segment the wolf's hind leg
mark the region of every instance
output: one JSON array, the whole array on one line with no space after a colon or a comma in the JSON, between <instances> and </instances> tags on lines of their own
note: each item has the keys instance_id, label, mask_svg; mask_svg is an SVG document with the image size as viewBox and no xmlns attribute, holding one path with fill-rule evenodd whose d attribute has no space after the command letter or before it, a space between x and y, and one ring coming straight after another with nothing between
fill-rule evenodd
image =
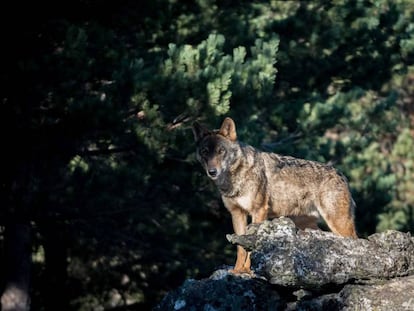
<instances>
[{"instance_id":1,"label":"wolf's hind leg","mask_svg":"<svg viewBox=\"0 0 414 311\"><path fill-rule=\"evenodd\" d=\"M347 237L358 238L355 227L354 222L352 218L346 217L348 218L333 218L325 219L329 227L332 231L333 232L344 237Z\"/></svg>"},{"instance_id":2,"label":"wolf's hind leg","mask_svg":"<svg viewBox=\"0 0 414 311\"><path fill-rule=\"evenodd\" d=\"M356 232L353 215L354 204L352 199L349 193L340 192L338 193L329 193L323 196L320 201L320 205L318 209L321 215L331 230L331 231L340 236L356 238L358 237Z\"/></svg>"}]
</instances>

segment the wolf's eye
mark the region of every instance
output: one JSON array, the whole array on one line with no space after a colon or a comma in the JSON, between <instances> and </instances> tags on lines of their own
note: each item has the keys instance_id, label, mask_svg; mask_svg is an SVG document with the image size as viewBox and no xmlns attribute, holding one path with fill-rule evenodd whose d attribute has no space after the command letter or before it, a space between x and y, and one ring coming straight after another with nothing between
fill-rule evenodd
<instances>
[{"instance_id":1,"label":"wolf's eye","mask_svg":"<svg viewBox=\"0 0 414 311\"><path fill-rule=\"evenodd\" d=\"M218 148L218 153L220 154L224 154L225 153L225 149L223 147L219 147L221 148Z\"/></svg>"},{"instance_id":2,"label":"wolf's eye","mask_svg":"<svg viewBox=\"0 0 414 311\"><path fill-rule=\"evenodd\" d=\"M200 150L200 155L203 157L207 157L208 153L208 149L206 148L204 148Z\"/></svg>"}]
</instances>

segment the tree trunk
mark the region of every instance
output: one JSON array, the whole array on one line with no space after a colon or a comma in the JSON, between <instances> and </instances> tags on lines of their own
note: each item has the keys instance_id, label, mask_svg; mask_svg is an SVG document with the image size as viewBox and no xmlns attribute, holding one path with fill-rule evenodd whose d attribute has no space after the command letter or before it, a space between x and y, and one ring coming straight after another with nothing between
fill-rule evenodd
<instances>
[{"instance_id":1,"label":"tree trunk","mask_svg":"<svg viewBox=\"0 0 414 311\"><path fill-rule=\"evenodd\" d=\"M45 310L50 311L56 311L54 310L64 311L69 309L69 304L67 282L67 251L66 236L64 226L53 222L54 221L51 221L40 224L40 229L44 239L43 243L45 254L45 283L43 289L43 293L44 297L54 297L54 299L49 299L45 300L44 305Z\"/></svg>"},{"instance_id":2,"label":"tree trunk","mask_svg":"<svg viewBox=\"0 0 414 311\"><path fill-rule=\"evenodd\" d=\"M6 280L5 284L5 288L1 297L1 303L2 311L26 311L30 309L30 293L29 295L30 281L31 251L31 230L29 224L7 224L5 232L5 268L4 266Z\"/></svg>"}]
</instances>

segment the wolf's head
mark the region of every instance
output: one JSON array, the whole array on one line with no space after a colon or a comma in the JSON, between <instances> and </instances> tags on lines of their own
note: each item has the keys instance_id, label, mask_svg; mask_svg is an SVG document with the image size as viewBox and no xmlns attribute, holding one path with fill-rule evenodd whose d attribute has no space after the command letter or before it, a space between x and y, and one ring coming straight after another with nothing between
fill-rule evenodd
<instances>
[{"instance_id":1,"label":"wolf's head","mask_svg":"<svg viewBox=\"0 0 414 311\"><path fill-rule=\"evenodd\" d=\"M230 166L234 161L238 154L237 150L240 148L237 142L237 137L235 124L232 119L227 117L223 122L219 130L209 130L203 126L196 122L193 125L193 132L197 147L197 159L199 160L209 177L214 180L218 179Z\"/></svg>"}]
</instances>

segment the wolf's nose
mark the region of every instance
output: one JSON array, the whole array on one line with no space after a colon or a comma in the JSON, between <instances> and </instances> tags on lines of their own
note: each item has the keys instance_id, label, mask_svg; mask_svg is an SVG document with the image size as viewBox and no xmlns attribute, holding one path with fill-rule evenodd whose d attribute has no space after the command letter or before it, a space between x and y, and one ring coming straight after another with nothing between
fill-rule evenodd
<instances>
[{"instance_id":1,"label":"wolf's nose","mask_svg":"<svg viewBox=\"0 0 414 311\"><path fill-rule=\"evenodd\" d=\"M215 168L211 169L208 169L208 173L211 177L215 177L217 174L217 169Z\"/></svg>"}]
</instances>

